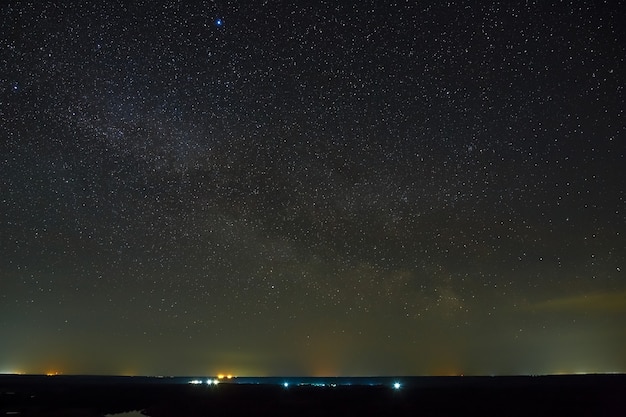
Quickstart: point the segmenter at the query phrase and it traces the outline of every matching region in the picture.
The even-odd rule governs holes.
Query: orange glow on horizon
[[[125,376],[131,377],[136,376],[138,375],[136,371],[132,370],[125,370],[121,372],[120,375]]]
[[[320,367],[315,370],[312,374],[312,376],[317,377],[336,377],[340,375],[341,374],[334,369],[335,368],[328,366],[330,367]]]
[[[447,366],[440,366],[435,368],[434,368],[432,373],[431,374],[431,375],[436,376],[464,376],[464,371],[463,371],[459,368]]]

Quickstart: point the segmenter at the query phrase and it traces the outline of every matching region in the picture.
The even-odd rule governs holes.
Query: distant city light
[[[0,370],[0,375],[20,375],[24,374],[24,372],[20,370]]]
[[[188,383],[192,384],[197,385],[202,383],[202,381],[200,380],[193,380]]]
[[[284,388],[288,388],[289,387],[289,383],[288,382],[284,382],[283,385]]]
[[[393,388],[397,390],[399,390],[401,387],[401,383],[397,382],[396,381],[393,385]]]

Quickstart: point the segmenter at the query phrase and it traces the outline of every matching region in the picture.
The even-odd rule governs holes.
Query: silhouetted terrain
[[[626,375],[589,375],[584,376],[518,377],[467,377],[432,379],[433,383],[408,384],[400,390],[394,390],[387,386],[342,386],[330,387],[296,386],[286,389],[278,385],[222,384],[216,387],[173,383],[167,379],[99,377],[0,376],[0,415],[35,416],[100,416],[134,410],[142,410],[145,415],[153,417],[220,416],[488,416],[626,416]]]

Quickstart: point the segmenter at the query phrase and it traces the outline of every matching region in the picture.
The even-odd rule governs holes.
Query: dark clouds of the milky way
[[[487,374],[626,371],[625,57],[624,9],[620,1],[416,1],[412,2],[138,1],[6,1],[0,8],[0,372],[200,375],[227,372],[243,375]]]

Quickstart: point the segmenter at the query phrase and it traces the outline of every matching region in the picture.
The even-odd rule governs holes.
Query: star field
[[[0,371],[193,375],[221,372],[251,375],[479,374],[626,371],[626,285],[625,128],[624,99],[626,44],[622,2],[392,2],[291,3],[287,2],[47,2],[11,1],[0,7],[0,338]]]

